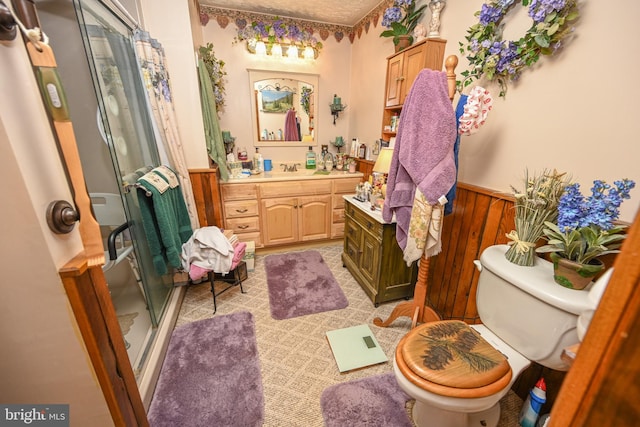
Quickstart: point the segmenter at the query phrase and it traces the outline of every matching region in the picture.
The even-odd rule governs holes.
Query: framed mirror
[[[299,146],[315,146],[317,141],[318,111],[318,86],[319,76],[314,74],[294,73],[275,71],[248,69],[251,95],[252,119],[254,143],[255,147],[264,146],[278,147]]]

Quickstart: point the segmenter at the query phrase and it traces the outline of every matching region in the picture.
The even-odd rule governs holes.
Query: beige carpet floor
[[[283,320],[271,319],[264,263],[265,255],[257,255],[255,261],[255,271],[249,273],[249,278],[243,284],[246,293],[242,294],[239,288],[231,289],[218,297],[218,310],[216,316],[243,310],[249,311],[254,315],[265,397],[265,412],[264,427],[322,427],[323,421],[320,404],[320,397],[324,389],[335,384],[392,371],[393,352],[399,340],[410,329],[410,318],[399,318],[387,328],[380,328],[371,323],[375,317],[387,318],[398,302],[383,304],[376,308],[346,268],[341,265],[342,244],[333,244],[313,249],[320,252],[348,299],[350,305],[344,309]],[[391,362],[340,375],[325,336],[326,331],[367,323]],[[213,305],[209,283],[189,286],[176,326],[213,316]],[[502,413],[499,427],[516,427],[518,414],[523,401],[511,391],[501,401]]]

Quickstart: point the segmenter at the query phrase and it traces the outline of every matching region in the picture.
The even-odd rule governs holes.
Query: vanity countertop
[[[311,180],[325,179],[360,178],[364,176],[361,172],[350,173],[345,171],[340,171],[334,170],[327,174],[317,174],[315,169],[302,169],[294,172],[285,172],[279,171],[263,172],[259,174],[249,176],[246,178],[231,178],[225,182],[226,184],[235,183],[252,183],[261,182]]]
[[[355,195],[343,195],[343,199],[348,201],[361,211],[372,218],[379,223],[384,224],[395,223],[395,213],[393,216],[391,222],[386,222],[382,217],[382,213],[380,209],[371,210],[371,203],[367,201],[360,201],[355,198]]]

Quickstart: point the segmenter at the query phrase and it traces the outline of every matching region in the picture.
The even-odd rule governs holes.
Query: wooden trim
[[[130,363],[122,334],[102,270],[100,266],[89,266],[85,255],[81,254],[67,263],[59,272],[83,340],[115,425],[120,426],[148,426],[145,410]]]
[[[205,169],[190,169],[189,174],[193,190],[199,222],[201,227],[208,226],[216,226],[222,229],[223,223],[223,217],[221,197],[219,182],[219,171],[217,166]]]
[[[552,412],[550,427],[573,426],[628,425],[637,425],[640,409],[640,402],[637,397],[640,392],[640,365],[638,361],[640,357],[640,287],[640,217],[637,216],[622,247],[622,251],[615,260],[613,274],[578,352],[575,362],[566,377]]]

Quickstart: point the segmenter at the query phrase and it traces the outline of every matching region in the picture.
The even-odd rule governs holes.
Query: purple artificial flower
[[[490,6],[484,3],[481,10],[479,19],[480,23],[484,26],[497,22],[502,17],[503,11],[501,8]]]
[[[555,11],[559,11],[563,9],[566,5],[566,0],[532,0],[531,4],[529,8],[529,16],[537,23],[544,22],[547,15]]]
[[[386,9],[383,16],[382,25],[386,27],[390,27],[393,22],[399,22],[402,18],[402,10],[398,7],[391,7]]]
[[[301,41],[301,32],[299,28],[295,25],[289,25],[288,28],[288,37],[291,41],[295,41],[297,42]]]
[[[403,7],[402,6],[408,7],[411,6],[414,1],[415,0],[395,0],[394,3],[395,6]]]

